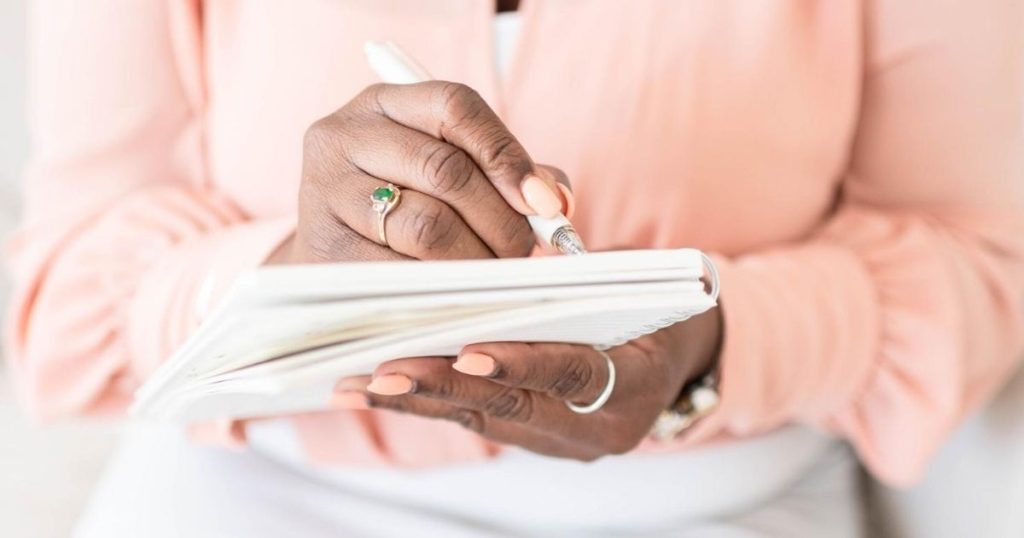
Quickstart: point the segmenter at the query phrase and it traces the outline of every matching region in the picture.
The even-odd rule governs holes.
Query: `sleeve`
[[[8,355],[18,395],[33,415],[44,420],[79,414],[110,414],[122,411],[137,386],[189,333],[241,270],[259,265],[294,228],[289,218],[253,220],[208,183],[203,160],[202,91],[198,0],[167,2],[155,0],[39,0],[30,7],[30,123],[33,152],[24,178],[25,210],[21,226],[7,246],[15,286],[7,326]]]
[[[697,440],[716,434],[749,435],[795,421],[825,427],[849,439],[871,472],[892,485],[909,485],[922,475],[930,457],[964,416],[991,395],[1012,372],[1021,353],[1024,298],[1024,11],[1018,1],[876,0],[865,5],[866,34],[862,107],[848,166],[834,214],[808,240],[729,259],[719,257],[724,325],[720,408],[692,432]]]

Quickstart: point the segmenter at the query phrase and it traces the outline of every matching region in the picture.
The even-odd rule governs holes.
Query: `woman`
[[[694,246],[714,254],[722,282],[721,309],[609,351],[617,377],[611,399],[597,413],[576,413],[608,388],[610,371],[601,354],[579,346],[480,342],[451,358],[404,358],[382,365],[372,377],[339,381],[336,411],[238,423],[196,425],[196,437],[250,447],[238,453],[200,446],[172,428],[145,427],[131,431],[80,526],[81,536],[437,535],[857,536],[860,530],[850,446],[875,477],[894,485],[912,484],[960,417],[983,402],[1011,372],[1021,349],[1024,272],[1024,179],[1022,175],[1022,13],[1017,1],[909,2],[902,0],[795,2],[529,1],[525,2],[304,0],[299,2],[48,0],[34,7],[33,108],[37,150],[27,178],[27,216],[12,248],[17,284],[10,335],[12,363],[25,403],[40,418],[121,414],[138,384],[187,337],[239,272],[267,263],[523,256],[532,249],[524,214],[569,211],[590,249]],[[404,86],[377,85],[361,55],[364,40],[395,38],[443,82]],[[671,441],[646,440],[659,414],[708,373],[718,375],[721,405]],[[380,237],[368,196],[389,181],[404,192]],[[556,185],[561,173],[572,179],[573,193]]]

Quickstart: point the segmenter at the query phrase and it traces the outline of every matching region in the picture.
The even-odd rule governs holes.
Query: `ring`
[[[372,204],[372,208],[377,214],[377,223],[379,242],[386,247],[389,246],[386,235],[385,226],[385,217],[399,204],[401,192],[395,185],[389,183],[384,187],[380,187],[374,190],[370,197]]]
[[[585,406],[578,406],[570,402],[566,402],[567,407],[572,411],[578,414],[589,414],[597,411],[602,408],[609,399],[614,389],[616,378],[616,371],[615,366],[609,355],[604,350],[594,349],[604,357],[608,370],[608,381],[604,389],[594,402]]]

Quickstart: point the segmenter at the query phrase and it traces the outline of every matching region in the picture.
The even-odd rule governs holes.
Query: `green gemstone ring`
[[[379,242],[385,246],[389,246],[386,235],[385,226],[385,218],[399,203],[401,191],[394,185],[390,183],[385,186],[375,189],[370,196],[373,211],[377,214],[377,223]]]

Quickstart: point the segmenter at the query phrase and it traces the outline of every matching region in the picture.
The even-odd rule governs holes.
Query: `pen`
[[[370,67],[383,82],[395,84],[409,84],[433,79],[426,70],[392,41],[367,41],[363,47]],[[578,234],[570,222],[562,213],[552,218],[545,218],[538,215],[528,215],[527,219],[539,243],[550,245],[563,254],[572,255],[584,254],[586,251]]]

